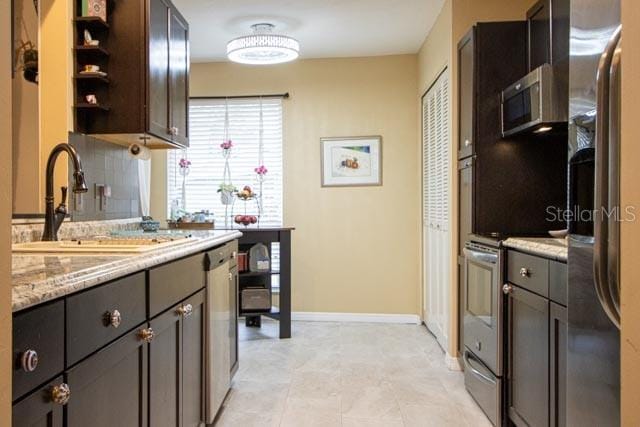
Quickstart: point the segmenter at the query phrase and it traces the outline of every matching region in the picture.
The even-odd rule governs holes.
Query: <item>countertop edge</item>
[[[567,262],[567,248],[562,248],[547,244],[538,242],[532,242],[515,238],[510,238],[503,241],[502,245],[508,248],[515,249],[528,254],[543,257],[552,260],[562,262]]]
[[[198,253],[241,237],[243,232],[234,230],[220,236],[199,238],[196,242],[165,250],[152,254],[140,254],[110,262],[98,267],[94,267],[67,274],[61,274],[44,280],[12,287],[12,312],[15,313],[71,294],[80,291],[174,260]]]

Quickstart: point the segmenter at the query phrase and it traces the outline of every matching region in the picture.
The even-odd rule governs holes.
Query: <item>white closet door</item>
[[[448,70],[445,70],[427,92],[423,98],[422,112],[423,130],[423,240],[424,314],[425,322],[428,328],[436,337],[441,346],[446,350],[448,342],[448,328],[450,309],[449,299],[450,289],[450,273],[449,275],[451,237],[450,232],[449,201],[450,194],[449,181],[450,172],[449,97],[449,85]]]

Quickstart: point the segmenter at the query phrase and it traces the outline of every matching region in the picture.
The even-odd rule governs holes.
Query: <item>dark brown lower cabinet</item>
[[[12,427],[19,427],[25,426],[33,427],[62,427],[63,423],[63,406],[52,401],[51,396],[53,387],[62,383],[64,379],[60,376],[29,395],[21,401],[13,406],[12,413]]]
[[[204,289],[193,296],[166,311],[150,321],[150,326],[155,335],[149,346],[149,410],[151,426],[166,426],[183,427],[200,425],[203,418],[203,348],[202,344],[204,329]]]
[[[238,339],[237,335],[238,325],[238,303],[237,299],[239,278],[237,266],[230,269],[230,293],[229,291],[230,315],[231,326],[230,329],[230,365],[232,376],[238,367]]]
[[[147,427],[147,416],[148,346],[140,335],[140,330],[147,325],[143,324],[105,348],[69,370],[66,374],[67,382],[72,394],[66,406],[67,424],[70,427],[90,426],[95,427],[130,426]]]
[[[567,352],[567,335],[568,331],[567,312],[567,308],[554,302],[550,302],[550,407],[550,427],[566,427],[566,374]]]
[[[514,285],[508,296],[509,329],[508,336],[508,367],[508,414],[511,421],[517,426],[547,426],[549,422],[549,300]]]

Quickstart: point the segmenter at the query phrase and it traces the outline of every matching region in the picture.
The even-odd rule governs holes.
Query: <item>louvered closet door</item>
[[[451,238],[449,208],[450,190],[449,185],[450,181],[449,88],[448,70],[445,70],[423,97],[422,113],[423,129],[423,239],[424,317],[426,325],[435,336],[442,347],[447,350],[450,306],[450,246]]]

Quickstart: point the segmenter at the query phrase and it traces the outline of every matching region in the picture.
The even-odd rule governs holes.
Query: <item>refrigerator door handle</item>
[[[594,252],[593,265],[595,290],[603,309],[612,322],[619,328],[620,324],[620,319],[615,307],[609,287],[609,279],[607,270],[609,265],[608,258],[608,220],[605,220],[605,215],[610,217],[609,188],[609,162],[610,86],[609,81],[613,54],[620,39],[621,27],[617,27],[600,59],[597,74],[596,104],[597,112],[596,118],[595,159],[595,194],[594,231]]]
[[[623,219],[624,212],[621,211],[620,198],[620,181],[619,166],[620,160],[621,78],[622,41],[620,37],[613,52],[609,76],[609,151],[608,155],[609,171],[608,183],[609,203],[609,210],[616,213],[608,217],[608,246],[607,253],[608,289],[615,313],[620,320],[620,292],[619,273],[620,223]]]

